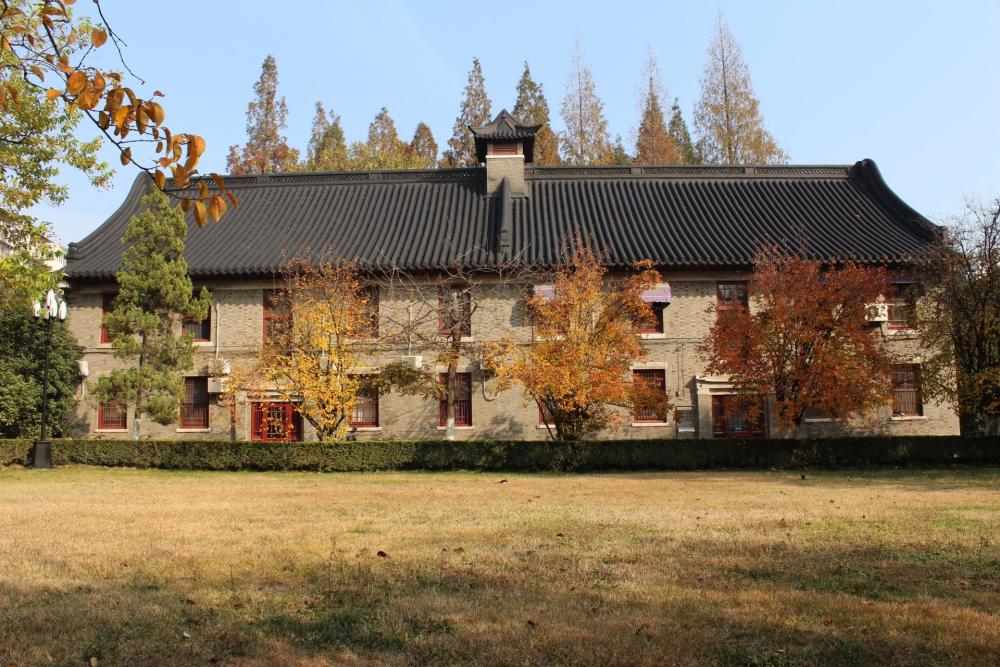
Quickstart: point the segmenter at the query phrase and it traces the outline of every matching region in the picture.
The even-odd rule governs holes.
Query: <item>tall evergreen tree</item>
[[[603,103],[597,95],[591,72],[583,60],[581,47],[578,42],[572,64],[565,97],[561,107],[561,114],[567,129],[559,135],[562,159],[570,164],[587,165],[606,164],[611,160],[612,146],[608,132]]]
[[[634,161],[633,157],[629,155],[627,151],[620,135],[616,135],[615,139],[611,147],[607,162],[607,164],[614,165],[626,165],[630,164]]]
[[[112,400],[133,406],[133,436],[138,438],[140,417],[145,414],[160,424],[169,424],[177,419],[183,388],[183,372],[193,366],[194,350],[191,333],[177,334],[179,319],[186,317],[201,319],[207,316],[211,298],[205,289],[195,298],[183,254],[187,229],[184,214],[179,207],[172,206],[168,196],[157,189],[142,199],[142,212],[134,216],[127,225],[122,242],[129,246],[123,254],[121,268],[116,275],[119,291],[113,303],[113,311],[104,317],[104,324],[113,339],[112,347],[115,358],[123,360],[125,366],[98,379],[96,392],[103,400]]]
[[[339,117],[331,110],[328,116],[322,102],[317,102],[307,154],[305,168],[310,171],[322,171],[341,170],[346,168],[346,146],[344,134]]]
[[[438,146],[434,138],[430,128],[425,122],[420,122],[416,127],[413,138],[409,146],[409,150],[415,161],[415,167],[427,169],[433,168],[437,162],[438,156]]]
[[[679,102],[675,97],[671,110],[671,118],[668,125],[668,131],[678,146],[680,158],[682,164],[700,164],[701,160],[695,149],[686,123],[683,117]]]
[[[541,124],[542,126],[536,134],[534,144],[534,163],[540,165],[554,165],[559,163],[558,146],[558,141],[554,132],[551,128],[550,113],[548,104],[543,91],[543,86],[532,79],[528,63],[525,61],[522,76],[517,85],[517,97],[512,114],[519,122],[530,125]]]
[[[255,173],[271,173],[296,170],[300,153],[288,145],[286,137],[282,133],[287,127],[287,107],[284,97],[278,98],[278,72],[276,59],[268,54],[263,63],[260,77],[254,87],[255,99],[248,104],[246,129],[248,140],[244,147],[231,146],[227,161],[227,168],[230,174]]]
[[[788,158],[772,136],[765,128],[759,109],[759,101],[753,91],[748,68],[742,57],[741,48],[720,15],[716,25],[716,33],[708,49],[708,59],[701,82],[701,98],[695,110],[695,126],[698,136],[698,151],[706,163],[716,164],[772,164],[786,162]]]
[[[353,170],[408,169],[417,167],[419,163],[415,155],[411,152],[409,144],[400,140],[395,124],[386,107],[382,107],[369,127],[367,142],[353,142],[348,151],[349,166]]]
[[[449,148],[445,151],[441,166],[452,167],[478,166],[478,160],[476,156],[474,139],[468,127],[481,127],[491,121],[491,103],[486,92],[484,78],[479,59],[474,57],[460,108],[460,112],[453,127],[453,136],[447,141]]]
[[[650,52],[645,69],[645,76],[647,84],[642,104],[642,115],[637,135],[635,160],[636,164],[676,164],[681,161],[680,148],[669,132],[665,120],[661,101],[664,96],[662,81],[655,56]]]

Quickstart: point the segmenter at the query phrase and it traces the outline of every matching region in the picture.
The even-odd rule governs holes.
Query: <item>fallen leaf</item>
[[[385,559],[389,559],[390,558],[388,554],[384,551],[380,550],[376,553],[377,557]]]

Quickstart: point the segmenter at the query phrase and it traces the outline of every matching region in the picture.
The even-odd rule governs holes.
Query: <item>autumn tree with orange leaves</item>
[[[773,423],[785,431],[799,426],[809,410],[846,421],[850,416],[868,411],[891,401],[891,389],[887,377],[894,359],[867,318],[871,306],[888,293],[887,272],[881,268],[871,268],[848,262],[832,266],[787,255],[772,247],[759,252],[747,287],[751,306],[717,310],[717,318],[699,350],[707,362],[706,373],[727,376],[743,400],[735,400],[732,405],[747,410],[749,419],[759,418],[763,409],[759,396],[773,397]]]
[[[640,325],[654,316],[650,306],[642,300],[642,293],[660,281],[660,275],[649,260],[638,263],[625,279],[609,280],[606,268],[594,251],[580,246],[568,265],[555,273],[552,294],[531,296],[526,299],[527,310],[535,323],[535,342],[525,345],[508,338],[484,345],[484,364],[495,376],[499,390],[520,386],[543,413],[551,436],[559,440],[579,440],[592,433],[625,422],[634,410],[654,410],[665,417],[671,405],[662,389],[634,382],[630,371],[633,363],[646,357],[638,336]]]

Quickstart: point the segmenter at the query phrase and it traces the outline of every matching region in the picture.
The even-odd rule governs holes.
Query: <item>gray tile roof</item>
[[[193,277],[270,276],[289,255],[323,251],[374,265],[395,265],[411,271],[435,270],[458,261],[468,267],[505,263],[513,258],[544,265],[562,263],[577,236],[605,253],[608,264],[619,268],[649,257],[665,268],[747,267],[761,244],[776,243],[818,259],[843,258],[898,264],[913,263],[929,250],[939,229],[900,200],[885,184],[874,163],[866,159],[851,166],[766,166],[526,167],[527,198],[511,198],[504,187],[498,197],[484,198],[485,169],[257,175],[231,177],[226,180],[241,202],[218,223],[199,229],[191,220],[185,255]],[[70,247],[67,269],[71,281],[112,278],[120,263],[124,227],[139,208],[139,200],[152,184],[142,173],[117,212],[88,237]]]

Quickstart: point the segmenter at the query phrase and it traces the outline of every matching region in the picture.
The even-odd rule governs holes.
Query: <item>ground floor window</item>
[[[712,396],[713,424],[713,437],[764,437],[764,411],[752,418],[747,407],[738,405],[735,396]]]
[[[379,426],[379,396],[378,391],[374,388],[366,385],[365,381],[362,379],[361,384],[356,397],[354,409],[349,422],[350,426],[357,427],[375,427]]]
[[[252,412],[251,427],[251,439],[257,441],[302,441],[302,417],[292,404],[287,402],[252,402],[251,407]]]
[[[666,375],[664,369],[639,369],[633,371],[633,383],[647,387],[655,391],[665,393],[666,389]],[[653,408],[646,407],[641,409],[636,410],[633,416],[635,422],[662,422],[664,418]]]
[[[98,412],[98,429],[115,430],[123,430],[127,428],[127,408],[125,404],[117,401],[104,401],[99,405]]]
[[[456,385],[454,398],[455,420],[455,426],[472,426],[472,388],[471,373],[458,373],[456,377]],[[447,396],[443,393],[439,400],[439,426],[447,426]],[[443,387],[447,385],[448,376],[445,372],[439,375],[439,381]]]
[[[204,429],[209,427],[209,410],[208,377],[185,377],[184,382],[184,394],[180,412],[180,428],[188,428]]]
[[[920,378],[920,368],[918,364],[905,364],[903,365],[894,365],[891,372],[891,379],[893,391],[893,416],[923,416],[923,411]]]
[[[675,416],[677,432],[684,434],[692,434],[696,432],[695,410],[691,407],[679,407],[675,409]]]

